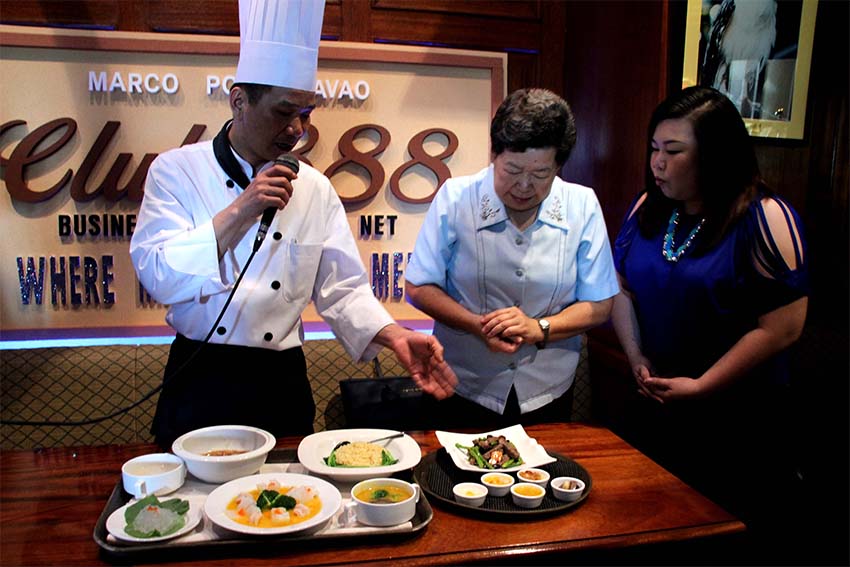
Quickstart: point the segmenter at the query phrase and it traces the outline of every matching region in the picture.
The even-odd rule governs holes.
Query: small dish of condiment
[[[524,468],[517,472],[517,477],[520,482],[526,482],[536,484],[544,488],[549,484],[550,474],[545,470],[538,468]]]
[[[510,487],[511,496],[515,505],[524,508],[536,508],[540,506],[545,495],[545,489],[536,484],[525,482],[519,482]]]
[[[481,476],[481,483],[487,487],[488,491],[491,496],[501,497],[506,495],[511,487],[515,482],[513,477],[509,474],[498,472],[489,472]]]
[[[580,479],[573,477],[557,477],[551,480],[550,485],[554,495],[558,499],[562,501],[571,502],[578,500],[581,496],[585,488],[585,483]]]
[[[475,507],[480,507],[484,502],[488,493],[488,488],[481,484],[470,482],[463,482],[453,486],[453,492],[455,500],[462,504]]]

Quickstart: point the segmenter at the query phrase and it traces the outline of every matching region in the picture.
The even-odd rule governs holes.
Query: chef
[[[327,176],[287,154],[307,130],[314,105],[318,49],[324,9],[324,0],[240,0],[240,57],[229,101],[233,116],[213,139],[161,153],[150,167],[130,252],[139,280],[155,300],[168,306],[166,320],[178,334],[172,343],[152,429],[158,444],[167,448],[177,436],[200,427],[230,423],[258,426],[278,436],[311,433],[315,410],[302,347],[304,336],[301,314],[311,299],[349,355],[362,362],[372,359],[382,347],[390,347],[420,387],[439,400],[452,394],[457,378],[443,359],[443,348],[436,339],[398,326],[373,295],[340,200]]]

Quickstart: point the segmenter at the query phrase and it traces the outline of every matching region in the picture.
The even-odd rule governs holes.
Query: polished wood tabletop
[[[529,564],[572,555],[588,560],[593,553],[621,549],[639,549],[656,544],[733,537],[746,529],[741,522],[666,471],[604,427],[570,423],[529,426],[525,430],[548,450],[566,455],[584,467],[592,478],[592,490],[583,504],[556,515],[505,520],[470,515],[432,500],[433,520],[423,529],[412,534],[325,541],[320,545],[301,542],[288,546],[264,544],[263,540],[233,549],[193,549],[191,554],[164,551],[149,560],[158,564],[252,565],[325,565],[329,564],[432,565],[485,562]],[[120,478],[121,464],[134,456],[159,451],[154,445],[130,445],[47,449],[31,451],[3,451],[0,455],[0,565],[109,565],[116,559],[101,549],[92,536],[94,528]],[[434,432],[411,432],[425,455],[440,448]],[[296,448],[301,438],[280,438],[278,448]]]

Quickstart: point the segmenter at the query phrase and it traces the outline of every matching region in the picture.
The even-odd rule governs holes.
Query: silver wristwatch
[[[536,343],[537,348],[541,349],[545,348],[547,344],[549,339],[550,325],[549,321],[545,319],[539,319],[538,323],[543,333],[543,340]]]

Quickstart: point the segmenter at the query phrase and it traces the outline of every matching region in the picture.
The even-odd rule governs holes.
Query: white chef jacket
[[[435,284],[472,313],[484,314],[500,308],[518,306],[528,317],[539,318],[558,313],[576,301],[600,301],[615,296],[619,290],[602,210],[592,189],[555,178],[550,194],[540,205],[537,220],[522,232],[509,220],[504,206],[494,190],[492,164],[475,175],[451,179],[442,186],[432,202],[421,229],[405,275],[406,281],[416,285]],[[581,336],[551,342],[543,349],[525,343],[514,354],[494,353],[475,335],[435,322],[434,333],[444,346],[446,359],[459,378],[456,393],[498,413],[503,413],[511,387],[515,388],[522,414],[533,411],[557,399],[572,385],[581,350]]]
[[[381,347],[371,342],[380,329],[394,321],[373,295],[340,200],[327,177],[302,162],[289,203],[275,215],[267,236],[248,269],[210,342],[282,350],[302,345],[304,339],[301,315],[310,299],[351,356],[361,362],[373,358]],[[242,190],[223,170],[215,158],[211,140],[168,151],[155,158],[148,173],[144,197],[129,250],[141,283],[156,301],[168,305],[166,320],[178,333],[195,340],[204,340],[219,314],[252,249],[259,222],[249,229],[235,248],[227,250],[220,261],[212,221],[213,216],[233,201]],[[233,152],[249,179],[253,178],[251,165]]]

